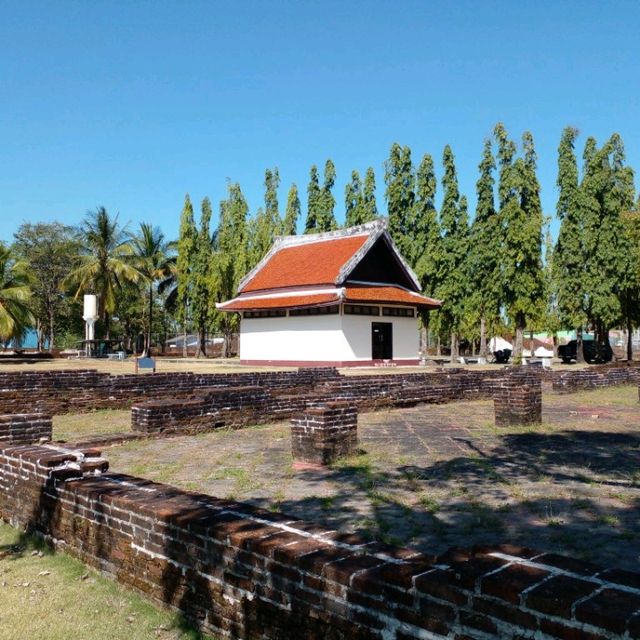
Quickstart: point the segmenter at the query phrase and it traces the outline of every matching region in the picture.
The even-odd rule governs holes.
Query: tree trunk
[[[441,342],[440,335],[438,335],[436,341],[437,345],[436,346],[436,352],[437,356],[441,356]]]
[[[185,307],[185,319],[183,325],[183,358],[187,358],[188,354],[187,343],[187,327],[186,304]]]
[[[582,325],[576,329],[576,363],[580,364],[584,363],[583,338],[583,332]]]
[[[486,328],[486,320],[484,314],[481,316],[480,327],[480,348],[479,355],[482,359],[487,357],[487,351]]]
[[[49,313],[49,339],[48,352],[53,353],[54,346],[55,328],[55,318],[53,313]]]
[[[518,365],[522,364],[523,350],[524,339],[525,321],[523,314],[518,314],[516,318],[516,334],[513,355],[513,363]]]
[[[554,333],[552,337],[553,345],[553,357],[556,358],[558,357],[558,337],[556,333]]]
[[[530,330],[530,357],[534,357],[535,346],[534,343],[534,332]]]
[[[451,333],[451,348],[450,361],[453,363],[457,362],[459,357],[459,344],[458,337],[456,333]]]
[[[206,348],[206,327],[205,322],[201,321],[198,328],[199,338],[199,345],[197,355],[198,358],[204,357],[205,358],[207,357]]]
[[[109,313],[105,311],[104,315],[105,333],[105,339],[108,340],[110,339],[110,317]]]
[[[153,312],[153,291],[152,284],[150,284],[149,291],[149,318],[148,329],[146,339],[146,355],[151,357],[151,336],[152,332]]]
[[[627,321],[627,350],[626,348],[627,356],[627,361],[630,363],[633,359],[633,348],[632,339],[633,329],[631,320],[628,316]]]

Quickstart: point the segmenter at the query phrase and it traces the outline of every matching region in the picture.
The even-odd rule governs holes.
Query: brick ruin
[[[29,414],[16,414],[0,415],[0,446],[11,444],[27,444],[36,443],[40,441],[50,441],[52,438],[52,417],[39,413],[31,413]]]
[[[495,384],[494,392],[495,426],[505,426],[527,424],[539,424],[542,420],[542,379],[532,371],[525,369],[515,369]]]
[[[357,424],[358,412],[356,407],[345,402],[311,404],[302,413],[291,420],[292,453],[294,462],[318,465],[326,465],[330,464],[340,457],[355,453],[357,446]]]
[[[342,534],[280,514],[107,471],[109,465],[96,450],[71,450],[53,446],[0,446],[0,517],[48,538],[52,543],[152,599],[181,611],[203,630],[222,638],[304,640],[385,640],[518,638],[603,640],[617,638],[640,638],[640,575],[613,569],[605,569],[566,557],[506,545],[451,551],[438,557],[370,542],[351,534]]]

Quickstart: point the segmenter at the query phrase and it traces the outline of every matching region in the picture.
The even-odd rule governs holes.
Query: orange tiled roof
[[[371,235],[367,233],[358,235],[306,243],[282,248],[274,253],[266,263],[241,289],[243,293],[287,287],[334,284],[342,268],[365,243]]]
[[[323,305],[333,303],[338,303],[340,299],[339,293],[334,291],[320,294],[306,294],[271,297],[250,298],[246,299],[239,297],[222,304],[218,305],[219,309],[225,311],[238,311],[268,309],[281,309]]]
[[[357,303],[363,302],[382,303],[390,303],[401,304],[433,309],[441,307],[441,301],[423,296],[395,286],[381,286],[351,285],[347,282],[345,301]]]

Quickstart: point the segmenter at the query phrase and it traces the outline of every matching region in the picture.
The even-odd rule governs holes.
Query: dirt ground
[[[440,552],[449,547],[506,541],[563,553],[604,564],[640,571],[640,411],[637,388],[626,386],[565,396],[545,394],[542,426],[532,427],[496,428],[493,424],[493,407],[490,401],[465,402],[364,414],[359,417],[360,453],[322,471],[293,471],[288,423],[166,439],[134,442],[105,450],[112,469],[224,497],[231,497],[321,523],[340,530],[355,531],[393,544],[414,546],[429,552]],[[114,423],[127,421],[129,412],[107,411],[88,415],[56,418],[55,437],[62,433],[71,438],[84,419],[81,435],[113,430]]]

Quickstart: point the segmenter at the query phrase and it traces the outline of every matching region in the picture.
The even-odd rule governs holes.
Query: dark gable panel
[[[348,277],[348,281],[358,281],[399,285],[414,291],[416,287],[406,273],[403,267],[398,261],[382,235],[374,244],[364,257],[351,273]]]

